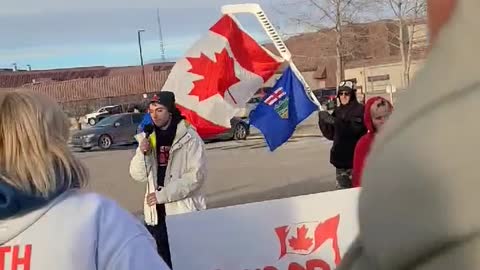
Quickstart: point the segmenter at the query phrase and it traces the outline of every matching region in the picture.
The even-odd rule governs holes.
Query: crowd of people
[[[370,98],[364,106],[357,101],[354,84],[343,81],[338,90],[339,106],[331,113],[319,112],[319,123],[322,133],[333,142],[330,161],[336,169],[337,188],[341,189],[362,186],[359,207],[360,234],[344,257],[339,270],[384,269],[477,269],[480,265],[480,223],[478,218],[476,189],[478,185],[476,170],[479,129],[474,126],[480,93],[475,50],[479,40],[477,12],[480,8],[479,0],[428,0],[429,24],[433,46],[430,57],[402,104],[409,104],[395,109],[389,101],[379,97]],[[150,121],[143,126],[143,132],[136,136],[139,145],[129,167],[133,179],[146,183],[144,225],[112,201],[95,194],[82,191],[89,180],[88,171],[68,148],[70,122],[55,102],[39,94],[25,90],[0,92],[0,235],[3,269],[81,269],[171,269],[171,261],[165,219],[167,215],[198,211],[206,208],[202,187],[206,176],[205,146],[197,133],[182,117],[175,106],[175,95],[170,92],[162,92],[148,104]],[[445,65],[450,67],[439,81],[438,76]]]

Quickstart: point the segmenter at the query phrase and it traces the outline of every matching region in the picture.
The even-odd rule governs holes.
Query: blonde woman
[[[98,195],[82,192],[88,181],[87,171],[68,149],[67,145],[70,123],[56,103],[41,95],[22,90],[16,91],[0,92],[0,269],[4,269],[63,270],[109,269],[113,270],[152,269],[169,269],[155,251],[155,243],[146,229],[131,215],[120,208],[117,204]]]

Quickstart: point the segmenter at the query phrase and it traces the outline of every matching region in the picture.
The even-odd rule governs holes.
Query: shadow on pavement
[[[217,192],[211,193],[207,193],[207,198],[211,198],[213,196],[223,195],[224,196],[227,194],[233,193],[247,188],[251,186],[248,184],[243,184],[245,185],[236,186],[231,188],[215,191]]]
[[[208,198],[208,208],[211,209],[244,204],[286,198],[330,191],[335,190],[335,176],[333,173],[332,175],[328,175],[322,178],[309,179],[288,185],[267,190],[266,191],[244,194],[233,197],[218,199],[216,200]]]
[[[227,146],[217,148],[220,150],[227,150],[242,149],[247,148],[249,149],[264,148],[266,147],[266,145],[263,141],[255,143],[247,144],[229,145]]]
[[[204,140],[204,143],[207,145],[223,142],[233,141],[231,140],[233,139],[223,139],[215,138],[217,139],[212,139]]]
[[[86,151],[79,148],[71,148],[74,153],[92,153],[107,152],[111,152],[128,150],[132,150],[137,148],[137,144],[133,144],[129,145],[125,145],[113,146],[109,149],[108,150],[104,150],[100,148],[96,147],[90,150]]]
[[[251,138],[245,141],[240,142],[238,141],[234,141],[235,144],[223,145],[216,146],[213,143],[211,147],[207,147],[207,150],[223,150],[246,149],[260,149],[265,148],[267,147],[266,143],[263,138],[264,137],[254,137],[256,138]],[[304,138],[320,138],[323,136],[313,135],[298,135],[293,137],[287,142],[290,143],[294,143],[299,142]]]

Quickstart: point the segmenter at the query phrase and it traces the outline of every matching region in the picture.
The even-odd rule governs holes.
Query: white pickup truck
[[[118,105],[111,105],[113,106],[108,106],[102,107],[95,111],[86,115],[85,116],[85,122],[92,126],[93,126],[101,120],[109,116],[115,114],[123,113],[122,106]]]

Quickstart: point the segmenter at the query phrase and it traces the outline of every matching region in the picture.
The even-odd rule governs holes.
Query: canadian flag
[[[162,90],[171,91],[176,95],[177,106],[190,123],[195,127],[202,138],[207,138],[221,133],[230,128],[230,121],[235,115],[239,108],[245,105],[248,101],[263,84],[274,75],[283,60],[274,55],[261,46],[238,26],[232,17],[225,15],[212,27],[208,33],[188,50],[184,58],[178,61],[173,68]]]
[[[287,226],[280,227],[275,229],[277,235],[280,243],[280,258],[281,258],[288,254],[307,255],[312,254],[325,244],[328,240],[332,240],[332,249],[334,257],[334,261],[337,266],[339,265],[341,259],[340,250],[338,244],[338,237],[337,233],[340,219],[339,215],[322,222],[308,222]]]

